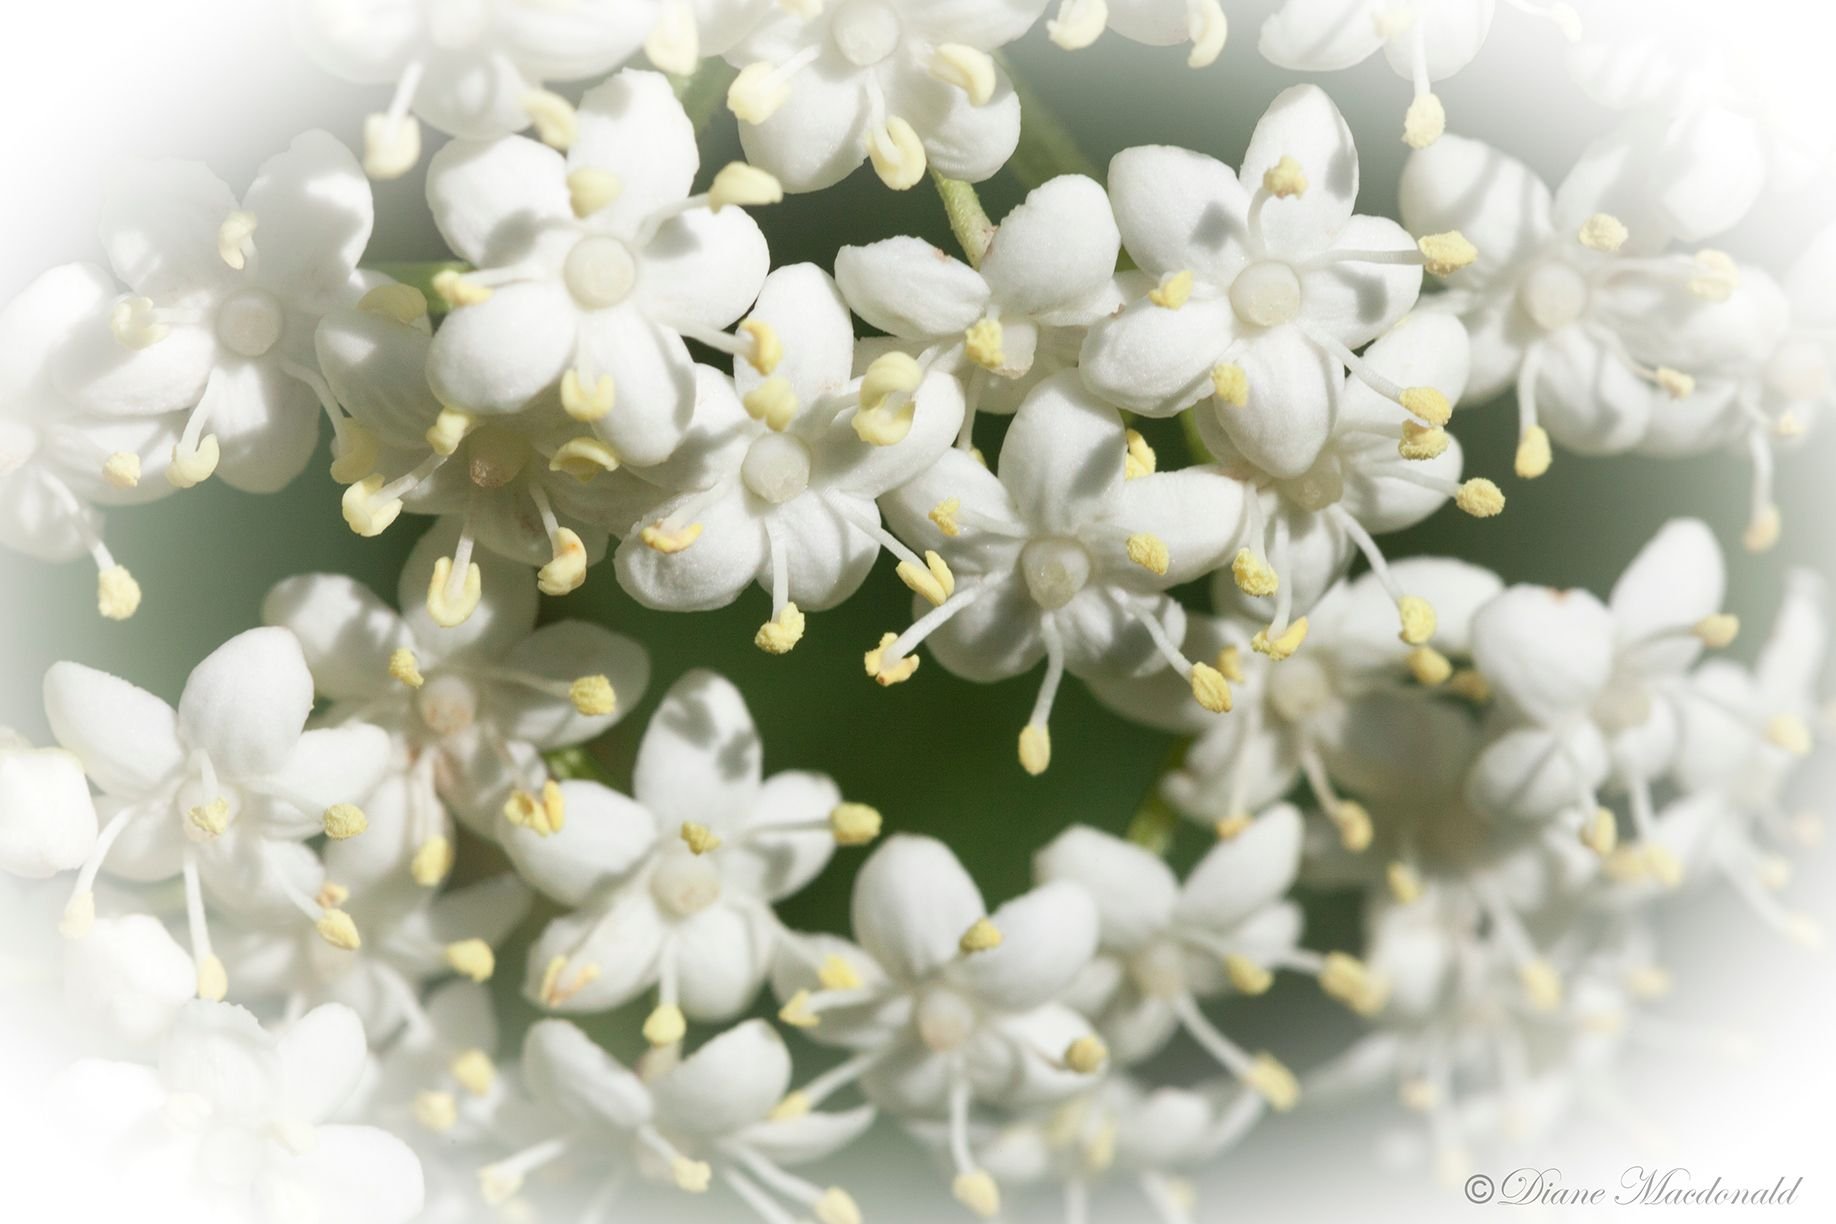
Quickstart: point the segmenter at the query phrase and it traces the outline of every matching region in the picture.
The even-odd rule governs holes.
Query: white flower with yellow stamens
[[[61,930],[80,938],[95,916],[94,884],[100,869],[139,881],[183,877],[192,953],[202,994],[222,998],[224,974],[206,928],[205,898],[236,915],[274,925],[302,914],[325,942],[351,948],[362,938],[347,913],[319,896],[325,874],[318,858],[301,842],[362,820],[359,807],[387,769],[389,741],[385,731],[357,720],[340,727],[305,730],[314,688],[299,641],[284,628],[259,628],[230,639],[192,670],[176,710],[157,697],[111,675],[71,662],[54,663],[43,681],[47,722],[60,743],[76,755],[102,797],[97,806],[104,826],[75,880]]]
[[[1312,466],[1327,442],[1344,369],[1430,426],[1445,425],[1452,401],[1440,387],[1399,385],[1373,370],[1353,352],[1386,331],[1417,302],[1423,267],[1453,267],[1471,254],[1449,234],[1419,246],[1391,220],[1353,214],[1358,188],[1357,153],[1344,120],[1327,95],[1314,86],[1295,86],[1278,96],[1256,126],[1239,175],[1219,161],[1187,150],[1158,146],[1125,150],[1111,163],[1108,188],[1125,247],[1143,272],[1158,280],[1160,289],[1092,328],[1082,351],[1082,370],[1091,387],[1124,408],[1149,416],[1170,416],[1196,404],[1216,417],[1238,451],[1279,480],[1297,478]]]
[[[728,105],[741,121],[741,140],[749,158],[778,176],[791,192],[815,191],[839,182],[866,160],[891,188],[910,189],[931,169],[950,178],[978,182],[992,176],[1013,155],[1020,133],[1020,104],[1005,73],[989,54],[1027,33],[1048,0],[837,0],[821,5],[783,5],[725,55],[741,72],[728,94]]]
[[[651,465],[667,458],[687,434],[695,403],[695,367],[685,342],[694,341],[770,363],[776,340],[763,325],[746,324],[734,336],[723,332],[751,307],[767,274],[769,258],[764,237],[742,206],[773,202],[778,185],[744,166],[727,167],[704,195],[689,194],[700,163],[693,128],[664,76],[628,69],[588,92],[581,102],[577,136],[566,155],[524,137],[450,143],[429,164],[428,195],[437,224],[454,251],[477,270],[447,278],[439,288],[456,307],[434,338],[428,361],[428,380],[438,401],[485,424],[557,389],[564,410],[623,463]]]
[[[168,1032],[186,1004],[198,994],[197,970],[189,954],[177,943],[161,920],[148,914],[130,913],[97,918],[90,933],[80,940],[65,942],[63,958],[63,990],[74,1020],[82,1026],[98,1020],[103,1032],[133,1048],[157,1042]]]
[[[402,1024],[386,1044],[371,1036],[379,1067],[366,1097],[366,1115],[386,1125],[416,1148],[425,1163],[451,1175],[460,1144],[472,1150],[501,1143],[500,1130],[521,1105],[511,1082],[519,1080],[517,1067],[499,1067],[500,1042],[499,1027],[490,986],[457,977],[429,990],[425,996],[407,995]],[[466,1207],[474,1206],[478,1189],[467,1168],[463,1174]]]
[[[772,613],[756,639],[761,648],[780,655],[795,646],[802,633],[804,613],[832,608],[857,590],[884,549],[892,551],[908,584],[944,599],[952,579],[899,542],[882,525],[875,499],[925,471],[956,438],[963,419],[963,388],[949,373],[937,369],[876,393],[874,376],[852,381],[853,325],[832,281],[814,265],[798,265],[773,272],[753,314],[786,340],[785,361],[769,376],[745,360],[736,365],[739,397],[726,385],[705,386],[689,435],[676,455],[662,465],[620,473],[612,492],[624,538],[615,558],[622,587],[647,606],[688,611],[724,606],[755,581],[772,595]],[[901,420],[896,440],[862,434],[862,420]]]
[[[1210,471],[1159,472],[1125,480],[1129,442],[1120,415],[1088,392],[1073,372],[1041,382],[1018,411],[1001,449],[998,477],[961,450],[944,454],[929,470],[882,500],[891,524],[913,548],[938,553],[954,576],[954,591],[934,607],[926,602],[917,621],[901,635],[890,634],[865,658],[869,675],[885,685],[906,678],[916,666],[915,649],[925,641],[949,670],[984,683],[1020,674],[1045,661],[1046,675],[1018,746],[1022,765],[1031,773],[1043,772],[1050,760],[1049,715],[1063,675],[1123,677],[1172,667],[1204,708],[1221,714],[1231,705],[1227,684],[1210,660],[1188,660],[1176,645],[1184,635],[1184,612],[1165,591],[1217,569],[1240,537],[1244,500],[1242,485]]]
[[[500,818],[498,835],[523,877],[573,911],[552,921],[532,947],[525,977],[525,994],[551,1011],[596,1012],[619,1006],[656,988],[658,1000],[643,1029],[656,1047],[680,1042],[687,1020],[729,1020],[750,1004],[763,983],[781,930],[770,906],[803,889],[826,865],[838,843],[856,844],[860,815],[826,776],[791,770],[762,779],[759,733],[737,689],[713,672],[689,672],[668,692],[639,745],[631,799],[594,782],[567,782],[560,787],[570,814],[563,827],[544,833]]]
[[[1227,14],[1222,0],[1058,0],[1056,16],[1045,24],[1053,43],[1068,50],[1079,50],[1092,44],[1107,29],[1131,40],[1151,46],[1190,45],[1186,63],[1194,69],[1208,67],[1221,55],[1228,37]]]
[[[487,555],[470,564],[489,577],[477,608],[462,625],[444,628],[426,608],[427,591],[437,565],[453,548],[454,527],[449,524],[423,536],[404,566],[398,598],[406,611],[398,614],[362,584],[342,575],[308,573],[277,584],[264,602],[264,618],[297,634],[318,692],[331,701],[324,717],[334,726],[353,719],[383,727],[393,739],[389,770],[372,795],[374,829],[330,848],[336,882],[356,891],[391,880],[404,869],[424,888],[440,883],[452,866],[453,846],[449,810],[479,834],[489,836],[507,802],[541,807],[551,779],[540,754],[592,740],[640,702],[649,679],[649,658],[638,644],[597,625],[566,619],[536,629],[538,596],[525,567]]]
[[[424,1206],[421,1163],[403,1142],[378,1127],[330,1122],[356,1094],[367,1062],[363,1028],[354,1014],[339,1005],[322,1005],[272,1034],[240,1006],[197,1000],[184,1007],[161,1046],[157,1067],[91,1058],[78,1061],[60,1074],[47,1090],[73,1128],[70,1150],[94,1160],[66,1189],[73,1197],[95,1194],[101,1202],[128,1196],[197,1214],[215,1213],[272,1224],[308,1214],[368,1224],[407,1224]],[[79,1198],[68,1204],[77,1215],[89,1215]]]

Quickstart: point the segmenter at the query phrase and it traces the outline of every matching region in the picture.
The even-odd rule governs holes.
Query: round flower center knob
[[[418,712],[423,723],[432,731],[441,736],[453,735],[471,727],[476,720],[478,700],[477,693],[471,684],[457,675],[437,675],[429,678],[419,690],[416,699]]]
[[[690,917],[703,911],[720,898],[722,884],[721,874],[711,855],[697,855],[684,849],[664,856],[651,879],[652,896],[665,911],[680,918]]]
[[[1030,594],[1041,607],[1047,610],[1055,610],[1065,605],[1087,585],[1091,572],[1091,560],[1086,550],[1075,540],[1056,538],[1033,540],[1023,548],[1020,558],[1022,574]]]
[[[1520,304],[1538,326],[1549,331],[1568,325],[1580,317],[1586,307],[1589,295],[1587,283],[1580,271],[1565,262],[1552,261],[1535,268],[1524,281],[1519,294]]]
[[[1169,941],[1158,941],[1148,946],[1131,959],[1129,966],[1130,974],[1143,994],[1153,998],[1174,998],[1186,993],[1186,986],[1183,957],[1180,949]]]
[[[1271,327],[1293,320],[1299,314],[1301,302],[1301,288],[1298,276],[1290,265],[1276,260],[1264,260],[1250,264],[1234,280],[1229,291],[1230,302],[1239,319],[1254,326]]]
[[[449,51],[467,48],[482,40],[488,29],[490,21],[490,0],[440,0],[436,3],[426,6],[429,38],[438,49]]]
[[[1324,708],[1331,699],[1332,687],[1326,671],[1317,660],[1303,653],[1288,659],[1269,671],[1270,700],[1278,716],[1290,722],[1299,722]]]
[[[580,306],[587,309],[600,309],[617,305],[628,297],[635,283],[637,271],[636,261],[629,248],[617,239],[605,236],[591,236],[578,241],[565,259],[563,278],[569,290]]]
[[[808,447],[801,439],[769,432],[751,444],[741,468],[742,481],[752,493],[774,505],[785,503],[803,493],[808,487],[811,470],[811,455]]]
[[[1823,353],[1815,342],[1805,339],[1793,339],[1780,346],[1766,366],[1766,378],[1770,387],[1785,399],[1795,401],[1814,400],[1822,397],[1830,384],[1830,371]]]
[[[244,357],[253,358],[266,354],[280,338],[284,323],[284,312],[279,302],[265,290],[252,289],[239,292],[229,298],[219,309],[217,319],[217,333],[220,341],[232,351]]]
[[[957,991],[944,987],[937,987],[925,994],[919,1002],[915,1015],[915,1023],[920,1039],[933,1052],[944,1053],[958,1049],[974,1034],[978,1016],[973,1003]]]
[[[898,46],[901,33],[900,21],[892,6],[884,0],[848,0],[835,15],[831,29],[832,37],[837,48],[845,59],[856,67],[865,68],[878,64],[891,55]]]

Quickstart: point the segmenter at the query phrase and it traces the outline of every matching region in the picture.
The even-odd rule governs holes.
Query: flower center
[[[441,737],[459,733],[471,727],[477,717],[478,696],[472,685],[461,677],[449,674],[430,677],[419,691],[416,699],[418,712],[424,725]]]
[[[946,987],[937,987],[928,991],[921,999],[916,1010],[915,1023],[921,1040],[927,1048],[939,1054],[959,1049],[974,1033],[977,1023],[977,1012],[972,1002],[957,991]]]
[[[1299,314],[1301,300],[1301,289],[1298,277],[1291,266],[1278,260],[1264,260],[1250,264],[1234,279],[1229,291],[1230,302],[1239,319],[1254,326],[1271,327],[1291,321]]]
[[[478,43],[485,36],[490,20],[490,0],[436,0],[427,7],[428,37],[437,48],[448,51],[462,49]]]
[[[1817,344],[1804,338],[1785,341],[1774,354],[1766,367],[1766,382],[1777,394],[1791,401],[1815,400],[1821,397],[1829,386],[1830,371],[1824,355]]]
[[[688,918],[705,910],[720,897],[722,882],[721,874],[710,854],[696,855],[684,849],[663,857],[651,879],[650,885],[653,897],[663,909],[679,918]]]
[[[1087,585],[1091,572],[1091,560],[1083,546],[1073,539],[1047,538],[1032,541],[1023,548],[1020,557],[1021,571],[1029,591],[1036,602],[1045,610],[1054,610],[1064,606]]]
[[[1337,455],[1328,452],[1322,454],[1310,469],[1298,477],[1280,483],[1281,492],[1285,498],[1305,510],[1319,511],[1338,502],[1344,494],[1344,475]]]
[[[628,297],[636,281],[637,267],[633,254],[623,242],[607,236],[591,236],[578,241],[565,259],[563,277],[569,291],[584,309],[601,309],[616,305]]]
[[[741,475],[745,486],[757,496],[775,505],[785,503],[803,493],[808,486],[811,470],[811,454],[807,445],[799,438],[768,432],[752,443],[742,464]]]
[[[1520,304],[1538,326],[1548,332],[1573,323],[1585,310],[1588,299],[1588,289],[1585,279],[1577,269],[1563,261],[1554,260],[1542,264],[1533,270],[1522,284],[1519,293]]]
[[[527,463],[532,453],[531,447],[522,435],[502,427],[486,426],[471,434],[467,440],[468,479],[479,488],[489,490],[501,488],[516,478]]]
[[[1132,978],[1143,994],[1153,998],[1174,998],[1187,992],[1182,952],[1171,942],[1162,940],[1151,944],[1131,959],[1129,969]]]
[[[836,13],[831,26],[831,36],[838,50],[848,62],[859,68],[867,68],[880,63],[892,54],[899,44],[901,29],[899,18],[887,0],[850,0]]]
[[[1332,696],[1332,687],[1324,667],[1314,658],[1302,652],[1284,661],[1280,666],[1268,669],[1269,699],[1278,716],[1291,723],[1301,722],[1327,705]]]
[[[284,311],[273,295],[264,290],[250,289],[233,294],[219,309],[216,322],[218,338],[229,349],[243,357],[256,358],[266,354],[280,338],[284,323]]]

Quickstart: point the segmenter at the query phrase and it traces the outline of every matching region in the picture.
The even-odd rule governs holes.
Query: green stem
[[[947,178],[933,171],[933,180],[946,211],[952,231],[972,266],[979,267],[994,236],[995,226],[990,220],[973,184]]]
[[[1212,410],[1207,401],[1201,401],[1193,410],[1179,413],[1179,422],[1190,459],[1193,464],[1206,464],[1215,462],[1215,457],[1209,450],[1202,438],[1197,425],[1197,412]]]
[[[1018,147],[1006,168],[1030,189],[1063,174],[1080,174],[1102,182],[1102,172],[1083,152],[1068,128],[1041,99],[1005,57],[996,58],[1008,77],[1021,106],[1022,124]]]
[[[610,778],[605,768],[583,747],[576,746],[557,750],[544,754],[544,760],[551,776],[560,781],[587,780],[610,784]]]

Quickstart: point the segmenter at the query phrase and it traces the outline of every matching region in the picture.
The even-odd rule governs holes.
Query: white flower
[[[130,1046],[141,1046],[161,1039],[197,991],[198,977],[192,960],[159,919],[147,914],[132,913],[114,917],[98,917],[87,937],[65,945],[63,982],[65,998],[81,1018],[98,1018],[107,1033]]]
[[[1419,250],[1397,224],[1385,219],[1352,214],[1358,188],[1357,153],[1344,120],[1327,95],[1314,86],[1295,86],[1276,98],[1255,129],[1239,175],[1209,156],[1155,145],[1125,150],[1110,164],[1109,191],[1125,245],[1134,262],[1159,285],[1120,314],[1093,327],[1082,351],[1083,372],[1091,387],[1124,408],[1151,416],[1170,416],[1204,400],[1242,455],[1278,479],[1296,478],[1311,467],[1328,439],[1343,369],[1433,426],[1444,425],[1452,402],[1439,388],[1398,386],[1351,352],[1382,334],[1416,303],[1424,263],[1440,269],[1471,257],[1459,235],[1439,235]]]
[[[960,436],[967,447],[977,408],[1011,413],[1026,392],[1044,378],[1074,365],[1086,329],[1125,304],[1114,275],[1121,239],[1102,186],[1083,176],[1065,174],[1035,189],[990,233],[986,251],[973,269],[919,238],[896,237],[861,247],[843,246],[836,256],[836,280],[851,308],[867,322],[919,352],[920,365],[950,370],[968,383],[970,407]]]
[[[765,979],[780,929],[770,906],[804,888],[825,867],[838,841],[858,844],[878,833],[878,813],[842,802],[837,786],[823,775],[787,770],[762,781],[759,733],[737,689],[716,674],[696,670],[676,682],[653,717],[639,748],[631,799],[591,781],[561,784],[569,818],[555,828],[500,819],[498,835],[523,877],[574,911],[550,922],[531,950],[525,982],[527,996],[551,1009],[585,1012],[609,1010],[656,988],[659,1001],[643,1028],[653,1046],[670,1046],[681,1040],[686,1019],[729,1020],[750,1004]]]
[[[324,874],[317,856],[300,843],[325,831],[347,836],[364,824],[358,806],[387,768],[387,734],[364,723],[304,731],[312,703],[312,681],[297,638],[282,628],[258,628],[232,638],[201,662],[189,676],[176,711],[161,699],[114,676],[71,662],[54,663],[44,681],[46,717],[57,740],[78,757],[102,797],[97,808],[105,823],[73,886],[62,929],[73,938],[84,935],[95,915],[94,880],[105,863],[114,874],[137,880],[164,880],[182,874],[200,994],[221,999],[226,979],[205,925],[204,897],[243,916],[274,923],[302,913],[327,942],[354,947],[360,938],[348,915],[317,897]]]
[[[741,141],[749,158],[778,176],[792,192],[816,191],[840,181],[867,159],[886,185],[903,191],[922,181],[927,167],[949,178],[978,182],[994,175],[1014,152],[1020,135],[1020,103],[1004,72],[989,53],[1027,33],[1048,0],[839,0],[819,6],[783,6],[726,55],[742,71],[729,92],[728,104],[741,121]]]
[[[81,762],[74,754],[57,748],[37,749],[0,728],[0,870],[30,879],[42,879],[81,867],[94,848],[97,835],[97,815]]]
[[[755,581],[772,594],[772,616],[755,639],[761,648],[780,655],[795,646],[803,631],[804,612],[830,609],[857,591],[884,547],[896,554],[909,584],[928,585],[938,581],[923,562],[882,527],[875,499],[926,470],[956,437],[963,419],[963,388],[946,372],[917,373],[894,391],[850,379],[853,349],[852,324],[832,281],[812,264],[776,270],[768,280],[754,315],[787,340],[785,363],[769,378],[743,360],[735,369],[743,402],[720,376],[706,373],[693,427],[675,458],[655,467],[627,471],[615,487],[624,539],[615,558],[622,586],[644,605],[684,611],[724,606]],[[866,427],[889,417],[901,422],[886,435]]]
[[[793,1095],[799,1108],[815,1104],[857,1078],[871,1101],[898,1117],[946,1119],[958,1198],[986,1217],[999,1192],[985,1171],[974,1166],[969,1149],[969,1111],[973,1102],[1020,1109],[1063,1100],[1088,1087],[1108,1059],[1087,1021],[1058,1001],[1097,949],[1098,908],[1081,886],[1067,882],[1042,885],[989,913],[973,880],[944,843],[925,837],[898,834],[869,856],[855,880],[852,915],[857,946],[832,935],[786,939],[773,972],[773,989],[786,1001],[779,1017],[817,1039],[859,1052]]]
[[[328,849],[328,861],[339,883],[359,891],[384,882],[406,865],[417,882],[432,888],[453,865],[449,808],[475,832],[488,837],[507,801],[526,814],[560,802],[540,753],[583,743],[601,734],[641,700],[649,679],[649,658],[635,642],[591,623],[564,619],[536,629],[538,597],[524,567],[488,556],[470,564],[488,578],[474,614],[457,627],[444,627],[426,610],[426,594],[455,537],[451,525],[434,529],[419,541],[404,567],[398,597],[406,612],[398,614],[360,583],[339,574],[304,574],[277,584],[264,602],[263,619],[295,632],[318,692],[332,701],[325,717],[333,726],[356,720],[386,729],[393,739],[389,772],[372,794],[372,831]]]
[[[883,507],[899,536],[940,561],[936,569],[953,577],[904,635],[888,634],[866,658],[867,672],[884,685],[908,678],[918,665],[911,652],[927,640],[944,667],[985,683],[1025,672],[1044,659],[1047,671],[1018,748],[1022,765],[1031,773],[1043,772],[1050,758],[1048,719],[1063,674],[1133,676],[1170,666],[1190,683],[1195,699],[1215,713],[1230,707],[1225,681],[1208,662],[1188,660],[1175,645],[1184,635],[1184,611],[1164,592],[1216,569],[1240,535],[1244,500],[1241,485],[1206,470],[1145,474],[1125,480],[1128,441],[1119,413],[1087,392],[1075,373],[1065,372],[1038,385],[1018,411],[1001,449],[998,478],[964,451],[947,452],[931,469],[884,499]]]
[[[1479,54],[1490,32],[1497,0],[1419,0],[1405,5],[1381,0],[1286,0],[1279,11],[1266,20],[1259,35],[1259,52],[1274,65],[1302,72],[1336,71],[1354,66],[1381,49],[1394,73],[1413,83],[1414,95],[1403,125],[1403,140],[1412,147],[1423,148],[1437,140],[1446,128],[1445,108],[1431,86],[1460,72]],[[1534,0],[1516,3],[1517,8],[1552,21],[1571,42],[1581,38],[1582,22],[1573,5],[1563,0]]]
[[[1191,43],[1187,64],[1194,69],[1211,66],[1222,52],[1229,32],[1226,16],[1221,0],[1060,0],[1056,18],[1047,22],[1047,33],[1058,46],[1074,51],[1091,45],[1106,28],[1126,38],[1154,47]]]
[[[175,401],[191,408],[165,468],[167,482],[185,489],[220,471],[225,483],[248,492],[275,492],[303,470],[317,442],[321,410],[337,422],[339,415],[317,368],[312,335],[320,317],[333,307],[356,302],[368,280],[356,269],[372,231],[373,207],[368,183],[348,149],[323,131],[298,136],[287,150],[263,163],[242,201],[202,163],[167,160],[131,164],[116,179],[102,207],[102,241],[116,273],[131,292],[113,303],[107,340],[71,351],[69,377],[84,380],[86,398],[100,410],[126,413],[149,401],[165,410]]]
[[[432,158],[427,193],[437,224],[453,250],[479,270],[441,283],[456,308],[434,337],[428,361],[428,380],[439,401],[457,410],[456,431],[486,423],[481,419],[515,412],[558,385],[564,409],[608,445],[619,463],[652,464],[667,458],[688,431],[695,402],[694,367],[685,340],[751,356],[767,367],[775,340],[764,327],[743,327],[743,339],[722,333],[752,305],[768,273],[768,248],[755,222],[735,205],[771,202],[777,184],[743,167],[722,174],[707,195],[689,195],[700,162],[693,129],[664,76],[628,69],[588,92],[581,103],[577,134],[566,156],[524,137],[453,142]]]
[[[489,986],[459,977],[435,987],[422,999],[406,996],[412,1006],[403,1009],[404,1022],[392,1043],[379,1052],[380,1068],[366,1095],[366,1115],[385,1122],[413,1142],[431,1168],[450,1173],[457,1154],[453,1147],[464,1144],[473,1150],[495,1144],[517,1108],[513,1090],[496,1061],[500,1041],[494,1000]],[[467,1176],[462,1188],[442,1187],[474,1208],[475,1190]]]
[[[274,1222],[339,1219],[366,1224],[405,1224],[422,1209],[421,1165],[402,1141],[375,1127],[327,1123],[354,1090],[366,1062],[362,1026],[349,1010],[330,1004],[303,1015],[274,1037],[244,1008],[197,1000],[186,1006],[163,1043],[157,1068],[91,1059],[70,1066],[51,1087],[51,1097],[88,1152],[107,1161],[92,1171],[103,1178],[102,1194],[137,1193],[141,1200],[217,1217]],[[69,1192],[87,1196],[80,1183]]]

